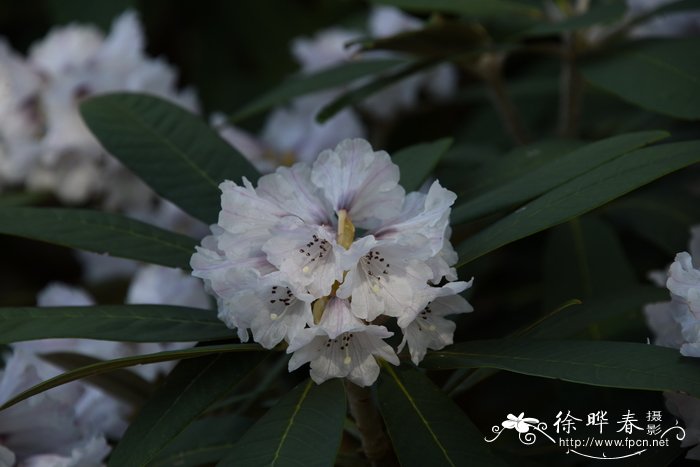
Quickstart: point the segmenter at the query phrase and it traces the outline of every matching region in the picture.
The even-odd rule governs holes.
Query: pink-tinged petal
[[[373,226],[377,219],[387,219],[398,215],[404,198],[404,190],[399,184],[399,170],[386,152],[373,150],[369,143],[361,139],[348,139],[339,143],[336,148],[323,151],[313,165],[311,178],[314,184],[319,187],[335,211],[346,210],[352,222],[358,227],[365,228]]]

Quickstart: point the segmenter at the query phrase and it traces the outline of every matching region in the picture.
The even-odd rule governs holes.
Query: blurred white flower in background
[[[47,461],[64,458],[90,462],[75,465],[99,465],[108,452],[104,434],[119,435],[126,429],[128,415],[121,404],[98,390],[81,383],[61,386],[40,394],[0,412],[0,445],[13,453],[19,465],[63,465],[57,462],[52,464]],[[0,373],[0,403],[4,403],[16,394],[60,373],[59,369],[41,360],[31,353],[16,348],[6,361],[6,366]],[[99,416],[94,416],[94,409],[99,410]],[[86,411],[86,404],[93,409]]]
[[[128,11],[116,19],[109,34],[105,36],[94,27],[86,25],[70,25],[54,29],[42,40],[32,46],[26,61],[14,54],[3,44],[0,55],[3,66],[2,87],[10,91],[0,94],[0,185],[26,184],[29,189],[50,191],[67,203],[81,203],[95,196],[102,197],[110,209],[145,209],[154,202],[154,194],[116,160],[108,156],[80,119],[78,104],[86,97],[112,91],[134,91],[157,95],[177,103],[191,110],[196,110],[197,104],[193,91],[177,91],[176,72],[162,60],[146,56],[142,30],[136,14]]]
[[[696,36],[700,34],[700,11],[680,11],[673,13],[669,13],[656,16],[634,28],[630,32],[630,36],[635,37],[643,38],[650,37],[679,37]],[[626,0],[627,6],[627,20],[636,18],[648,13],[662,6],[672,4],[675,0]]]
[[[626,11],[622,18],[615,22],[607,24],[596,24],[581,30],[580,36],[591,45],[596,46],[613,36],[624,31],[629,37],[642,39],[647,38],[666,38],[696,36],[700,34],[700,11],[688,9],[681,11],[655,15],[651,19],[641,20],[644,16],[660,7],[672,4],[678,0],[626,0]],[[567,3],[556,2],[551,0],[545,0],[544,9],[550,20],[555,23],[562,21],[569,17],[583,15],[589,11],[590,1],[584,1],[576,2],[574,8],[566,7]],[[640,22],[636,26],[630,27],[632,22]],[[629,31],[624,30],[631,27]]]
[[[119,439],[125,430],[131,410],[129,406],[101,390],[81,381],[76,381],[37,395],[0,413],[0,444],[10,451],[0,450],[0,455],[10,459],[10,452],[21,466],[39,466],[96,467],[109,451],[106,439]],[[62,373],[62,369],[42,359],[42,355],[58,352],[76,353],[104,360],[190,347],[192,343],[128,343],[82,339],[44,339],[13,344],[4,370],[0,372],[0,404],[36,384]],[[133,304],[166,304],[209,309],[209,297],[204,291],[200,281],[180,270],[150,265],[141,268],[133,279],[127,293],[126,302]],[[90,306],[96,303],[85,289],[52,282],[37,297],[37,306]],[[151,382],[170,371],[175,362],[164,362],[151,365],[140,365],[130,370]]]
[[[318,92],[294,99],[286,105],[274,109],[268,117],[259,135],[255,136],[226,123],[226,119],[220,114],[213,116],[212,124],[219,129],[220,135],[239,151],[262,173],[269,173],[281,165],[289,165],[299,161],[311,162],[324,148],[332,147],[347,138],[367,137],[367,132],[358,113],[351,108],[344,109],[324,123],[317,122],[316,117],[321,109],[342,93],[349,90],[349,85]],[[412,109],[418,104],[423,93],[436,100],[444,100],[453,95],[457,88],[457,71],[452,65],[444,64],[424,72],[417,73],[369,97],[360,103],[359,107],[379,119],[390,120],[403,111]],[[358,45],[347,44],[365,36],[364,32],[335,27],[318,32],[312,37],[300,37],[293,40],[291,47],[292,54],[299,65],[301,75],[312,74],[344,63],[402,57],[398,53],[373,51],[361,53]],[[423,28],[423,22],[392,7],[381,6],[373,8],[368,19],[368,32],[372,37],[380,38]],[[358,84],[363,84],[367,80],[359,80]]]
[[[66,203],[82,203],[97,198],[106,210],[120,212],[160,227],[196,236],[204,235],[207,227],[167,201],[161,199],[137,177],[103,150],[81,119],[78,106],[81,100],[90,96],[113,91],[127,91],[142,92],[162,97],[193,111],[199,107],[193,90],[177,90],[177,72],[162,59],[149,57],[145,52],[144,35],[136,13],[130,10],[115,19],[109,34],[105,36],[93,26],[74,24],[53,29],[45,38],[32,46],[26,59],[16,54],[0,39],[0,188],[16,187],[52,193]],[[78,252],[78,258],[83,266],[84,279],[90,284],[132,275],[138,268],[137,262],[84,252]]]
[[[383,325],[395,317],[415,362],[419,362],[428,348],[439,349],[452,342],[454,324],[444,319],[445,315],[472,311],[465,299],[455,297],[472,283],[443,281],[457,278],[452,266],[457,258],[443,253],[451,248],[447,237],[450,208],[457,197],[434,181],[427,193],[406,193],[398,184],[399,170],[385,151],[374,151],[366,140],[350,139],[322,152],[312,164],[301,162],[261,177],[256,188],[245,178],[242,187],[230,181],[222,182],[222,209],[218,224],[212,227],[212,235],[205,238],[190,262],[195,276],[203,279],[207,289],[218,299],[220,318],[245,341],[249,338],[247,329],[252,329],[253,339],[269,349],[284,341],[292,355],[290,370],[311,361],[311,377],[318,383],[333,377],[346,377],[362,387],[374,383],[379,371],[374,355],[398,365],[395,351],[382,340],[394,335]]]

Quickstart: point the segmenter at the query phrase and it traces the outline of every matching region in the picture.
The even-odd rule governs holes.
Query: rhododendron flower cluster
[[[298,163],[261,177],[256,187],[244,178],[242,186],[228,180],[221,184],[222,206],[218,222],[190,260],[194,275],[203,279],[208,290],[217,298],[220,318],[246,342],[251,331],[254,340],[269,349],[285,341],[292,356],[289,365],[290,371],[310,361],[312,378],[319,383],[330,378],[345,377],[362,387],[374,383],[380,370],[375,356],[398,365],[396,352],[385,340],[394,334],[386,328],[394,318],[403,335],[399,350],[408,345],[412,360],[417,364],[429,349],[439,349],[451,343],[455,324],[444,316],[472,310],[459,294],[472,284],[458,280],[453,266],[457,257],[449,241],[449,212],[457,196],[435,181],[426,192],[406,193],[399,183],[399,169],[385,151],[376,151],[363,139],[347,139],[334,148],[323,151],[313,163]]]

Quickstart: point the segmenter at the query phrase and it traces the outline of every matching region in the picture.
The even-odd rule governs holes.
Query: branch
[[[383,429],[382,419],[373,403],[370,390],[356,385],[346,380],[345,381],[345,387],[349,403],[350,412],[360,433],[363,451],[373,467],[375,467],[394,464],[390,461],[393,457],[391,449],[391,445]]]
[[[516,107],[508,95],[502,76],[502,66],[504,58],[503,54],[492,53],[488,53],[483,55],[476,66],[476,72],[483,79],[487,85],[494,105],[508,133],[517,145],[521,145],[525,144],[529,141],[529,137],[522,123]]]

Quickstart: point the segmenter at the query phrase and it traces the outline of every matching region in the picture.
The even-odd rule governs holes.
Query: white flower
[[[312,162],[321,150],[334,146],[344,139],[362,137],[366,136],[366,131],[358,115],[351,109],[346,109],[338,113],[324,123],[318,123],[316,117],[321,108],[333,98],[335,92],[321,92],[298,98],[284,106],[276,109],[269,115],[259,136],[256,137],[225,123],[221,116],[216,116],[213,121],[221,136],[241,153],[262,173],[270,173],[280,166],[287,166],[299,161]]]
[[[682,355],[693,357],[700,357],[700,269],[692,256],[686,252],[677,253],[675,260],[668,269],[666,285],[671,293],[671,301],[645,306],[645,312],[649,325],[656,336],[655,342],[659,345],[669,346],[680,349]],[[694,255],[698,253],[700,226],[696,226],[691,229],[691,236],[690,248]],[[656,272],[651,276],[656,282],[662,273]]]
[[[263,250],[267,253],[268,261],[277,267],[287,279],[296,295],[309,294],[315,297],[321,297],[330,294],[333,284],[337,281],[341,281],[348,262],[345,258],[347,254],[344,248],[336,243],[335,232],[327,226],[307,224],[295,217],[288,217],[281,221],[272,233],[272,237],[265,243]]]
[[[673,301],[649,304],[645,305],[643,310],[645,315],[647,324],[656,337],[654,341],[655,345],[679,349],[684,343],[680,324],[674,318],[674,308],[684,308],[683,304],[677,301]]]
[[[176,90],[176,72],[164,62],[146,56],[142,30],[135,12],[126,12],[116,19],[107,37],[94,27],[73,24],[55,29],[42,40],[32,46],[26,62],[11,53],[4,43],[0,44],[0,102],[0,186],[5,178],[11,184],[24,183],[30,190],[54,192],[64,202],[81,203],[98,196],[108,210],[151,210],[156,196],[147,186],[115,160],[106,156],[100,145],[85,126],[79,114],[78,104],[85,97],[112,91],[135,91],[158,95],[192,110],[198,108],[193,92]]]
[[[70,456],[72,450],[79,447],[88,439],[99,438],[104,442],[103,433],[119,436],[126,427],[126,413],[123,407],[96,389],[91,388],[80,382],[75,382],[37,395],[0,412],[0,443],[14,453],[21,465],[32,456],[39,454],[48,454],[62,456]],[[60,373],[58,369],[42,361],[27,351],[16,348],[7,360],[4,370],[0,371],[0,403],[4,403],[16,394]],[[108,413],[109,417],[92,418],[89,411],[80,410],[87,398],[94,400],[96,393],[99,399],[94,405],[103,408],[103,416]]]
[[[390,156],[384,151],[374,151],[367,141],[360,139],[349,139],[341,142],[333,149],[327,149],[320,153],[313,166],[311,180],[320,189],[335,211],[345,210],[355,226],[370,228],[376,225],[373,221],[388,219],[398,214],[403,203],[404,191],[399,184],[399,168],[391,160]]]
[[[399,183],[399,171],[386,152],[376,151],[364,140],[343,140],[333,149],[322,151],[312,164],[298,163],[289,168],[283,167],[259,179],[257,188],[244,178],[242,187],[228,180],[221,184],[222,208],[218,222],[190,260],[194,276],[203,278],[207,290],[215,295],[219,306],[219,316],[230,328],[237,328],[239,339],[247,341],[251,329],[255,341],[270,349],[284,340],[293,354],[291,369],[312,360],[312,376],[317,382],[333,377],[347,377],[364,385],[373,383],[379,369],[372,354],[394,362],[386,356],[387,345],[381,340],[391,335],[380,323],[389,318],[397,318],[399,326],[412,333],[423,328],[416,323],[418,314],[432,301],[439,311],[430,323],[432,334],[426,332],[426,339],[408,337],[409,347],[416,363],[422,358],[427,348],[441,348],[451,342],[454,324],[441,317],[448,314],[468,311],[468,303],[455,295],[470,285],[463,282],[453,282],[440,287],[432,285],[457,278],[453,266],[457,257],[449,243],[449,214],[455,195],[434,182],[427,193],[410,193],[407,197]],[[354,354],[348,362],[360,362],[358,366],[338,363],[339,351],[350,348]]]
[[[311,39],[307,38],[298,38],[293,41],[292,46],[292,53],[299,64],[301,65],[303,72],[310,73],[318,71],[346,61],[349,61],[358,50],[357,46],[345,47],[349,42],[362,36],[361,32],[337,28],[332,28],[319,32]]]
[[[128,292],[127,303],[152,304],[166,304],[204,308],[209,308],[209,297],[204,291],[200,282],[179,270],[151,265],[142,268],[131,283]],[[13,348],[39,355],[52,352],[73,352],[105,360],[191,347],[193,343],[130,343],[84,339],[44,339],[35,341],[15,343]],[[37,304],[42,307],[63,306],[88,306],[96,304],[93,297],[83,289],[60,283],[51,283],[38,294]],[[130,369],[151,382],[171,370],[176,362],[163,362],[155,364],[138,366]]]
[[[15,465],[16,457],[12,451],[5,447],[0,445],[0,467],[12,467]]]
[[[658,15],[636,27],[631,32],[630,36],[639,38],[656,37],[681,37],[698,35],[700,32],[700,12],[692,11],[681,11],[674,13]],[[632,19],[638,17],[666,4],[672,3],[675,0],[627,0],[627,19]]]
[[[44,454],[29,457],[22,463],[22,467],[96,467],[104,465],[103,460],[108,455],[110,448],[104,438],[100,437],[95,437],[72,449],[68,455]]]
[[[182,306],[207,309],[209,305],[209,298],[202,287],[201,282],[181,270],[154,265],[148,265],[141,268],[132,280],[127,293],[126,303],[135,304],[157,304]]]
[[[453,321],[444,318],[448,315],[466,313],[473,311],[472,307],[463,297],[457,295],[472,285],[473,280],[468,282],[457,282],[449,283],[442,287],[431,287],[425,291],[429,298],[426,306],[411,318],[410,316],[399,318],[398,323],[403,329],[404,337],[399,347],[399,351],[407,344],[413,362],[417,365],[424,357],[428,349],[439,350],[453,343],[453,336],[456,325]]]
[[[287,105],[274,110],[267,119],[260,137],[263,143],[269,148],[268,153],[277,154],[275,165],[288,165],[292,162],[301,161],[313,161],[321,150],[334,146],[346,138],[356,138],[366,136],[366,131],[360,119],[352,109],[346,109],[338,113],[324,123],[320,123],[316,120],[316,116],[323,106],[331,101],[334,93],[323,92],[306,96],[296,99]]]
[[[362,251],[366,251],[349,271],[337,293],[340,298],[352,298],[352,310],[356,317],[371,321],[382,314],[399,318],[414,310],[420,309],[422,304],[416,302],[421,290],[427,287],[428,280],[432,278],[432,271],[425,263],[413,258],[413,249],[390,241],[376,241],[371,236]]]
[[[311,362],[311,378],[318,384],[331,378],[345,377],[359,386],[370,386],[376,379],[380,370],[375,355],[395,365],[399,365],[399,360],[392,348],[382,340],[394,335],[383,326],[365,325],[351,314],[347,301],[334,298],[327,305],[322,319],[318,326],[304,329],[288,347],[287,352],[293,354],[289,362],[289,370],[293,371],[304,363]]]
[[[18,184],[23,181],[35,163],[40,154],[39,145],[37,139],[42,130],[42,123],[39,113],[38,102],[38,96],[40,88],[40,79],[37,73],[24,63],[22,59],[12,51],[6,42],[0,38],[0,191],[4,186]]]
[[[297,335],[307,326],[313,326],[313,317],[310,303],[295,296],[289,288],[284,286],[282,281],[267,278],[254,296],[253,300],[246,305],[257,311],[251,318],[250,326],[254,339],[264,347],[271,348],[283,341],[292,342]]]
[[[679,298],[688,305],[689,309],[700,319],[700,270],[693,267],[692,256],[686,252],[680,252],[676,257],[674,262],[669,269],[669,276],[666,284],[671,293]]]

